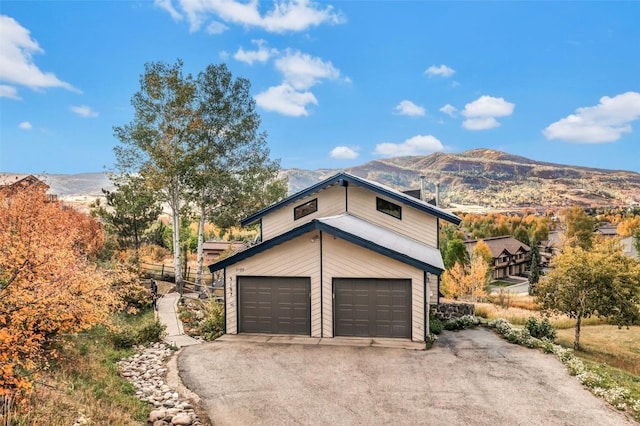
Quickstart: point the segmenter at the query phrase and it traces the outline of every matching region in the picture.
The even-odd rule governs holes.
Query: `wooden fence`
[[[222,281],[220,274],[212,274],[208,271],[203,273],[202,281],[202,285],[195,284],[196,276],[196,268],[187,267],[183,274],[183,292],[193,292],[201,294],[208,294],[217,296],[222,296]],[[143,275],[149,278],[165,281],[175,282],[175,269],[173,266],[161,264],[155,264],[144,262],[140,262],[140,269]]]

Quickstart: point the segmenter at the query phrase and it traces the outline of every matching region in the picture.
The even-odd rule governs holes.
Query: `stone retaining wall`
[[[469,303],[464,303],[448,303],[432,304],[430,307],[431,312],[440,320],[448,320],[453,318],[457,318],[461,317],[465,315],[475,315],[474,305]]]

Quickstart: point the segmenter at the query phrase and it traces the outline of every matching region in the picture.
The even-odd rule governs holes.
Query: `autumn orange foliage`
[[[90,259],[102,245],[103,233],[99,224],[92,218],[74,210],[65,208],[60,202],[49,202],[43,190],[33,187],[11,195],[0,193],[0,396],[18,397],[30,389],[40,370],[47,367],[47,361],[56,355],[53,344],[64,334],[82,331],[107,320],[111,311],[121,303],[110,287],[110,280],[100,272]]]
[[[445,271],[443,275],[442,290],[445,297],[460,300],[464,300],[474,302],[481,300],[487,296],[486,289],[489,276],[488,272],[489,268],[486,262],[481,255],[472,255],[471,261],[469,265],[462,265],[458,262],[451,268]]]

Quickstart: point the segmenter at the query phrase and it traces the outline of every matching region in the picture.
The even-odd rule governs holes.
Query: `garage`
[[[237,280],[239,301],[239,331],[251,333],[288,334],[311,335],[311,328],[310,277],[257,277],[239,276]]]
[[[334,294],[335,336],[380,337],[411,338],[411,279],[380,279],[348,278],[333,278],[333,284]]]

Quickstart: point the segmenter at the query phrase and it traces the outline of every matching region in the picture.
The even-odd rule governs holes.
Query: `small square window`
[[[399,219],[401,219],[401,213],[402,209],[401,206],[380,198],[376,198],[376,206],[377,210],[383,213],[390,215]]]
[[[294,208],[294,220],[296,220],[315,212],[318,210],[317,205],[317,198],[316,198],[298,206]]]

